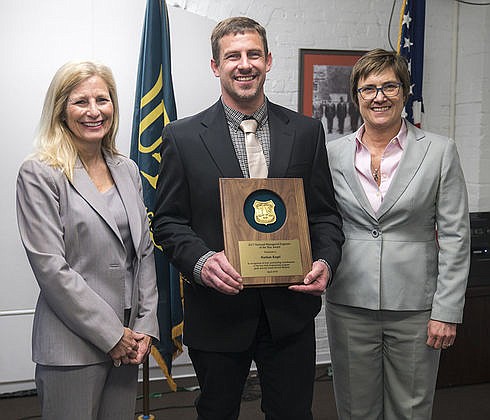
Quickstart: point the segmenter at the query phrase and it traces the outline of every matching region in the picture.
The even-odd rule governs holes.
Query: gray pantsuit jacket
[[[17,214],[20,233],[30,263],[40,287],[40,293],[35,312],[33,330],[33,361],[40,364],[64,366],[93,364],[109,360],[107,354],[123,335],[124,297],[124,266],[126,251],[114,218],[80,161],[76,162],[72,184],[62,172],[35,159],[25,160],[20,169],[17,184]],[[153,253],[153,246],[150,239],[146,209],[141,197],[141,183],[136,163],[122,156],[106,156],[106,161],[127,213],[136,256],[133,265],[132,311],[129,327],[134,330],[158,338],[157,307],[157,294]]]
[[[334,303],[376,310],[431,310],[431,319],[454,323],[461,323],[469,264],[470,235],[466,186],[454,142],[444,137],[422,131],[407,122],[408,129],[406,146],[396,173],[379,211],[374,212],[359,180],[354,164],[356,144],[355,133],[328,144],[329,160],[338,206],[343,218],[343,229],[345,237],[341,262],[331,286],[327,291],[327,300]]]

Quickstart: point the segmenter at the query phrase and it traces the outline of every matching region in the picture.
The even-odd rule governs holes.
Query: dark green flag
[[[143,186],[143,194],[151,226],[160,160],[160,149],[163,127],[169,122],[176,119],[176,111],[171,72],[169,24],[165,0],[147,0],[145,19],[142,37],[135,99],[130,156],[139,165]],[[164,251],[159,246],[155,246],[155,257],[159,297],[158,308],[158,317],[160,328],[160,341],[153,346],[152,354],[162,369],[171,388],[175,391],[176,385],[171,376],[172,360],[182,352],[183,308],[181,281],[178,271],[169,263]]]

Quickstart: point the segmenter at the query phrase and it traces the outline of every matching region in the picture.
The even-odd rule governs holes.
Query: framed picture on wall
[[[334,140],[355,131],[362,123],[357,107],[351,102],[349,80],[352,68],[355,63],[366,51],[359,51],[310,49],[300,49],[300,66],[299,99],[298,103],[299,112],[322,121],[328,141]]]

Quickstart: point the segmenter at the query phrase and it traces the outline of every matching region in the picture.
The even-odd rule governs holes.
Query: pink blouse
[[[400,162],[407,137],[407,128],[404,120],[402,120],[402,124],[399,132],[388,144],[385,149],[381,158],[380,167],[380,185],[378,186],[373,177],[371,169],[371,155],[367,147],[361,140],[365,129],[363,124],[356,133],[356,140],[357,144],[355,158],[355,166],[362,186],[369,200],[374,211],[377,212],[392,181]]]

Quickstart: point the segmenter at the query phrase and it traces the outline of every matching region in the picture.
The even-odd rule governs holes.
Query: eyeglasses
[[[375,98],[378,94],[378,92],[382,92],[384,96],[389,97],[393,97],[398,95],[402,84],[403,83],[388,83],[380,87],[369,85],[358,88],[357,91],[361,96],[365,100],[371,100]]]

